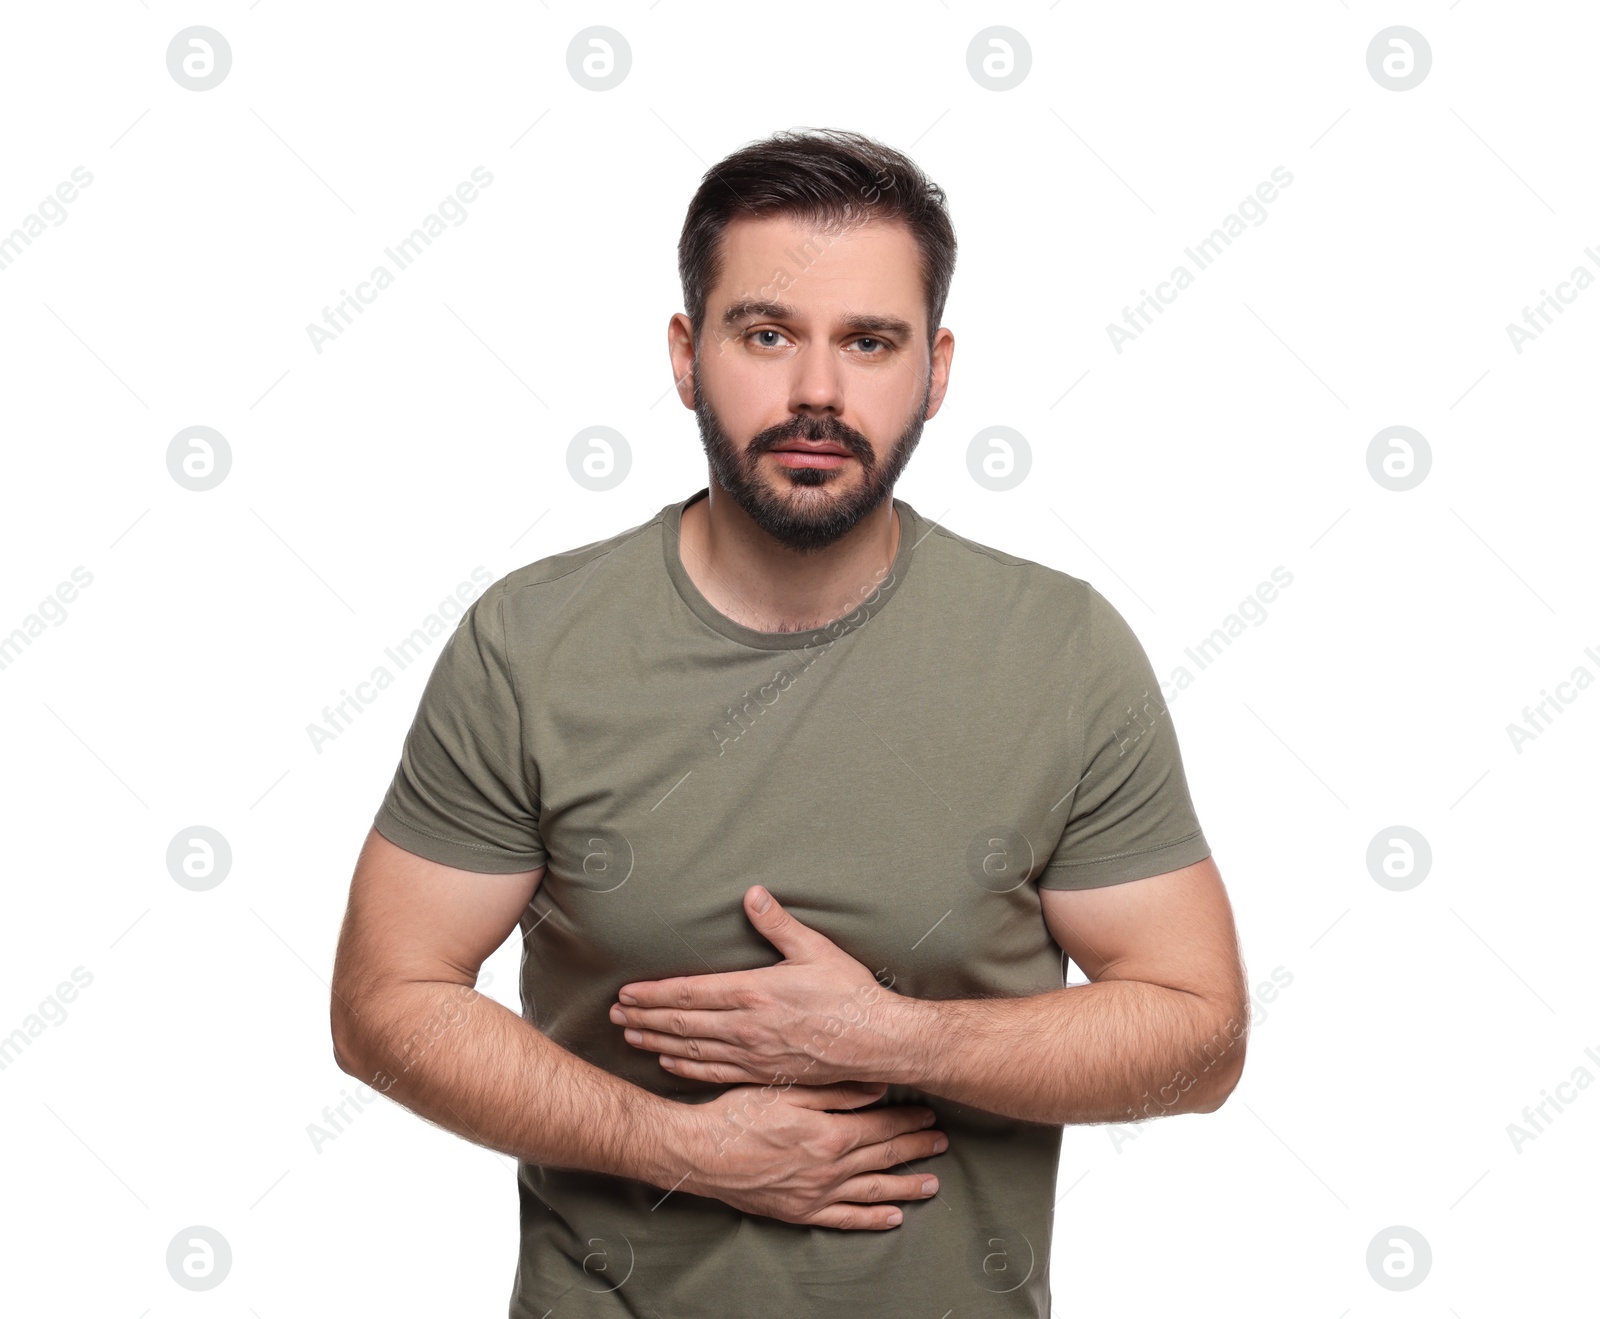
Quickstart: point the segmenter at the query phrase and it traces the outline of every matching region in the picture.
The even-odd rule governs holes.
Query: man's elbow
[[[330,1038],[335,1063],[341,1071],[355,1077],[361,1070],[361,1052],[354,1025],[358,1014],[347,998],[349,990],[341,993],[337,985],[330,1004],[329,1022]]]
[[[1242,1041],[1236,1045],[1234,1055],[1226,1067],[1218,1067],[1218,1073],[1200,1095],[1193,1111],[1205,1113],[1214,1112],[1221,1108],[1233,1091],[1242,1075],[1245,1051]]]
[[[348,1043],[343,1039],[341,1030],[337,1022],[333,1022],[330,1032],[330,1038],[334,1060],[337,1067],[343,1072],[350,1075],[354,1075],[355,1069],[348,1052]]]
[[[1223,1041],[1221,1053],[1214,1057],[1204,1074],[1205,1084],[1200,1087],[1194,1111],[1209,1113],[1219,1110],[1234,1090],[1243,1074],[1247,1050],[1248,1024],[1248,1006],[1241,1010],[1230,1014],[1225,1025],[1211,1039]]]

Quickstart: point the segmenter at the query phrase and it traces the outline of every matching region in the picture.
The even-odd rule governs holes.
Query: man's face
[[[723,236],[723,272],[708,297],[705,327],[692,361],[692,399],[712,477],[758,526],[790,549],[805,552],[832,544],[884,503],[943,396],[952,336],[941,330],[937,369],[932,371],[916,243],[905,226],[874,223],[827,236],[783,216],[731,222]]]

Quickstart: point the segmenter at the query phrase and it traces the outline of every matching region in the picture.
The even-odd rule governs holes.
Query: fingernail
[[[937,1119],[937,1115],[930,1112],[923,1119],[921,1123],[922,1128],[926,1128],[934,1124]]]
[[[758,887],[752,904],[757,913],[764,913],[769,907],[772,899],[765,889]]]
[[[924,1194],[931,1195],[935,1193],[937,1189],[937,1181],[933,1178],[925,1178],[922,1182],[922,1190]]]
[[[933,1147],[935,1152],[942,1152],[948,1148],[948,1139],[942,1134],[937,1136]]]
[[[636,1000],[634,996],[626,992],[619,992],[619,1000],[623,1003],[629,1005],[636,1005]]]
[[[642,1033],[635,1029],[628,1029],[624,1031],[626,1041],[632,1044],[639,1044],[642,1040]]]
[[[897,1209],[892,1209],[887,1216],[887,1220],[891,1226],[899,1224],[902,1220],[903,1216],[901,1211]]]
[[[626,1020],[626,1016],[621,1007],[613,1005],[609,1013],[610,1020],[616,1024],[625,1024]]]

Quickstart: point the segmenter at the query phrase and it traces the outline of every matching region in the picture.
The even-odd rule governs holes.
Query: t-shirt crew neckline
[[[915,547],[924,534],[920,517],[910,505],[898,498],[891,499],[899,518],[899,541],[894,562],[881,581],[864,585],[860,604],[843,616],[815,628],[792,632],[767,632],[746,627],[721,613],[703,596],[683,566],[679,546],[682,514],[687,507],[709,496],[708,487],[664,509],[663,553],[666,570],[681,599],[702,622],[723,636],[748,647],[766,650],[795,650],[837,639],[859,629],[882,609],[904,581],[910,568]]]

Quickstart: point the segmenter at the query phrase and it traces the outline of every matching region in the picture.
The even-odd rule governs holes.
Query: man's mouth
[[[846,446],[832,442],[815,442],[799,440],[787,440],[768,451],[776,456],[780,464],[789,467],[837,468],[854,456]]]

